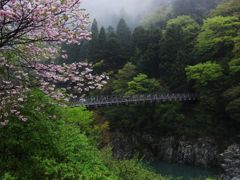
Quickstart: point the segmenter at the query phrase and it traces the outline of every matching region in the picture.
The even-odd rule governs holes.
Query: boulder
[[[221,154],[220,154],[219,158],[220,166],[221,166],[223,170],[223,174],[221,176],[222,179],[225,180],[240,180],[240,144],[234,144],[230,146],[229,146],[226,151],[225,151]]]

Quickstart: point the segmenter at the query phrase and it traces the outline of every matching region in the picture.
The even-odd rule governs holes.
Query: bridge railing
[[[152,103],[157,102],[157,103],[161,102],[165,102],[170,101],[168,102],[177,101],[193,101],[197,100],[198,96],[197,94],[189,93],[154,93],[150,94],[143,94],[128,96],[102,96],[88,97],[75,100],[74,101],[75,106],[85,106],[89,107],[93,106],[105,106],[117,104],[125,104],[142,103],[149,102],[147,103]]]

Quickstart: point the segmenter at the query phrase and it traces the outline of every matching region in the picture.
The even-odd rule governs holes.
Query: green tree
[[[136,66],[131,63],[127,63],[123,68],[119,70],[117,74],[116,74],[112,84],[113,89],[113,93],[116,94],[125,94],[125,91],[126,93],[128,87],[128,83],[136,74]]]
[[[98,39],[100,45],[100,42],[102,46],[103,44],[103,47],[105,43],[107,38],[106,39],[106,35],[105,28],[103,27],[101,27]]]
[[[219,64],[214,62],[208,61],[206,62],[195,65],[186,67],[186,72],[188,79],[193,81],[195,85],[195,91],[198,92],[199,98],[199,104],[195,106],[194,110],[196,116],[194,116],[196,120],[201,126],[204,130],[206,134],[216,135],[220,136],[229,133],[229,130],[223,128],[227,125],[225,110],[226,101],[224,99],[222,94],[231,83],[228,78],[225,74],[223,67]],[[231,130],[233,132],[235,132]]]
[[[160,48],[159,43],[162,39],[162,34],[160,30],[158,29],[153,28],[148,30],[144,30],[143,28],[139,27],[140,28],[136,28],[133,34],[134,43],[135,47],[135,53],[133,57],[132,55],[131,61],[135,63],[140,72],[141,72],[148,75],[149,77],[154,78],[159,78],[159,61],[158,52]]]
[[[130,42],[131,38],[131,33],[130,29],[124,19],[123,18],[121,19],[120,20],[117,26],[116,34],[121,43],[126,44],[128,44]]]
[[[235,44],[238,44],[240,40],[239,36],[240,22],[238,18],[233,16],[229,16],[225,17],[221,16],[215,16],[217,17],[210,18],[205,21],[203,25],[202,29],[197,38],[196,48],[200,56],[201,54],[202,58],[213,58],[217,60],[226,59],[232,58],[233,54],[234,47],[236,47]]]
[[[89,52],[88,56],[91,61],[94,62],[98,61],[97,53],[99,45],[98,44],[98,39],[99,33],[98,24],[96,19],[94,19],[94,20],[91,27],[92,37],[91,41],[89,43],[89,47],[88,54]]]
[[[227,0],[229,1],[224,1],[217,6],[216,9],[213,10],[210,15],[213,16],[235,16],[239,18],[240,18],[240,5],[239,0]]]
[[[99,33],[98,24],[96,19],[94,19],[91,27],[92,37],[92,39],[93,41],[98,39]]]
[[[186,84],[185,69],[186,65],[191,64],[193,59],[192,52],[194,47],[193,43],[197,34],[199,30],[199,25],[189,16],[179,16],[179,17],[172,19],[167,22],[166,28],[163,40],[160,44],[159,55],[160,60],[159,67],[160,76],[167,82],[169,87],[174,90],[178,89],[185,88]]]
[[[238,77],[240,74],[240,58],[236,58],[232,59],[229,63],[229,69],[231,74],[236,74]]]
[[[107,51],[106,47],[107,39],[105,29],[104,27],[101,27],[100,32],[98,37],[98,41],[97,43],[98,47],[96,51],[97,51],[97,54],[96,55],[99,61],[100,60],[105,59],[106,55],[106,51]]]
[[[95,131],[92,124],[92,114],[82,107],[73,109],[67,107],[65,108],[55,105],[52,100],[45,96],[40,91],[32,91],[25,105],[22,113],[28,118],[28,122],[21,122],[13,116],[11,120],[12,123],[7,126],[0,126],[0,137],[1,141],[0,146],[0,178],[4,174],[8,173],[19,179],[117,179],[113,172],[110,171],[103,162],[99,151],[92,144],[85,134],[90,134]]]
[[[200,87],[205,86],[212,82],[213,81],[219,80],[219,78],[223,76],[223,70],[221,66],[219,64],[208,61],[209,62],[198,64],[193,66],[189,66],[186,68],[186,72],[188,80],[195,80],[197,84],[197,87]]]
[[[122,65],[127,64],[125,63],[129,60],[133,53],[134,49],[133,50],[132,34],[130,29],[124,19],[122,17],[119,22],[117,26],[116,32],[117,38],[120,44],[120,50]]]
[[[225,109],[228,114],[229,114],[232,119],[239,122],[240,120],[240,86],[237,86],[233,87],[229,89],[224,93],[224,97],[226,98],[227,102]]]
[[[135,58],[134,56],[138,69],[140,69],[140,72],[142,72],[148,75],[149,77],[154,78],[158,78],[160,77],[159,64],[160,62],[159,59],[157,51],[158,53],[159,48],[158,44],[149,44],[148,47],[145,52],[141,53],[142,54],[137,54],[137,55]]]
[[[148,32],[148,31],[144,29],[144,28],[140,26],[140,27],[135,28],[134,32],[133,33],[133,40],[135,48],[140,49],[138,50],[144,51],[147,47],[149,43]]]
[[[123,66],[126,62],[126,59],[123,58],[121,47],[122,47],[118,39],[119,38],[114,37],[114,35],[107,39],[106,46],[106,56],[103,63],[103,70],[109,71],[113,71],[115,72],[119,69],[123,67]]]
[[[107,37],[108,39],[116,37],[116,34],[113,27],[111,26],[110,25],[107,29]]]
[[[153,92],[160,91],[160,86],[161,88],[159,81],[158,81],[154,79],[149,79],[147,75],[143,74],[139,74],[135,77],[134,77],[132,81],[128,82],[128,86],[127,91],[125,94],[125,95],[129,95],[140,94],[149,93]]]
[[[176,40],[180,40],[180,42],[178,42],[178,44],[183,43],[184,45],[188,45],[189,42],[191,42],[199,31],[199,25],[195,22],[197,21],[193,20],[190,16],[178,16],[177,18],[169,20],[167,23],[166,28],[166,35],[165,33],[166,38]]]

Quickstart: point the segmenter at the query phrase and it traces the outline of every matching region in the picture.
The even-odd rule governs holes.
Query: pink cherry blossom
[[[2,0],[0,4],[0,73],[0,124],[4,126],[8,124],[8,120],[9,116],[16,116],[21,122],[26,122],[27,118],[23,116],[21,111],[27,99],[32,85],[38,86],[41,91],[56,100],[68,100],[82,95],[90,90],[101,88],[105,84],[108,77],[104,75],[91,75],[92,69],[91,64],[85,63],[78,63],[58,65],[54,64],[54,59],[61,54],[64,58],[68,58],[66,52],[61,52],[60,46],[62,43],[73,44],[79,44],[84,39],[91,39],[91,34],[88,30],[89,21],[87,12],[82,9],[80,0]],[[14,56],[14,61],[5,55],[10,53]],[[46,60],[51,61],[51,63],[46,64]]]

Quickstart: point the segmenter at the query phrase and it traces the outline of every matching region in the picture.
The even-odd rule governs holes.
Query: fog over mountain
[[[125,18],[131,27],[133,27],[137,25],[139,21],[145,14],[154,9],[162,3],[166,3],[171,1],[173,0],[82,0],[83,4],[82,4],[84,9],[85,8],[90,14],[91,19],[96,18],[99,24],[102,25],[106,26],[111,25],[116,26],[117,22],[121,17]]]

